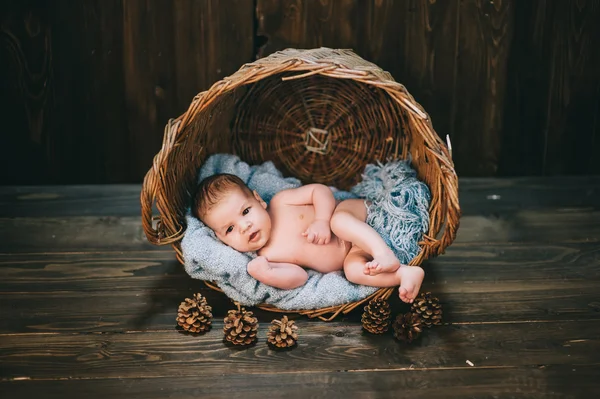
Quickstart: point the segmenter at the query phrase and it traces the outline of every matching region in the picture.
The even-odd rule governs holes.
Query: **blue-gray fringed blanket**
[[[246,306],[251,306],[263,303],[270,304],[284,310],[306,310],[327,307],[360,300],[375,292],[378,288],[353,284],[346,280],[342,271],[325,274],[309,270],[307,284],[291,290],[278,289],[259,282],[250,276],[246,270],[247,263],[257,254],[253,253],[241,253],[220,242],[209,228],[192,216],[188,209],[187,217],[187,228],[182,243],[186,272],[193,278],[212,281],[223,290],[228,297]],[[370,164],[366,166],[362,180],[348,192],[333,188],[335,199],[362,198],[370,201],[367,222],[376,229],[396,254],[402,263],[406,264],[420,252],[418,243],[429,226],[429,212],[430,192],[427,186],[416,178],[416,173],[410,166],[409,161],[397,160],[378,165]],[[271,161],[251,166],[230,154],[215,154],[208,158],[199,172],[198,181],[217,173],[230,173],[239,176],[251,190],[256,190],[268,204],[276,193],[284,189],[300,187],[300,181],[292,177],[284,177]]]

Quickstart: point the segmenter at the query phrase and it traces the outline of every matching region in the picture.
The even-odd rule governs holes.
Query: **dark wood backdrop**
[[[348,48],[392,73],[427,110],[439,135],[451,135],[457,171],[462,176],[600,174],[600,0],[237,0],[1,0],[0,5],[0,148],[0,179],[5,184],[140,182],[160,147],[166,121],[184,112],[195,94],[238,69],[244,63],[287,47],[306,48],[320,46]]]

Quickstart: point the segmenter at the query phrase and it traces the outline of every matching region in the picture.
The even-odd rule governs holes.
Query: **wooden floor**
[[[222,342],[222,317],[233,305],[224,297],[185,275],[170,248],[148,245],[141,229],[139,213],[139,186],[0,187],[0,398],[182,398],[186,397],[261,398],[315,397],[466,398],[600,398],[600,177],[596,178],[508,179],[503,180],[463,179],[460,183],[460,197],[463,213],[458,238],[445,254],[425,264],[426,278],[423,289],[439,296],[444,307],[445,325],[428,330],[422,340],[410,346],[397,343],[391,335],[373,336],[360,331],[360,310],[330,323],[300,317],[300,346],[289,352],[272,352],[265,344],[265,330],[275,315],[258,311],[261,339],[254,347],[243,350],[228,349]],[[202,337],[177,333],[175,319],[178,303],[195,292],[203,292],[215,312],[214,329]],[[394,312],[401,310],[399,301],[393,301]]]

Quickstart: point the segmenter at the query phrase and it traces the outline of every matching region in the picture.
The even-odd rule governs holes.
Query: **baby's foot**
[[[417,266],[402,266],[398,271],[400,278],[399,296],[402,301],[406,303],[412,303],[418,294],[424,277],[424,273],[423,269]]]
[[[401,264],[397,257],[393,253],[391,250],[387,252],[380,255],[376,255],[372,261],[366,263],[364,273],[368,274],[373,276],[382,273],[389,273],[397,271]]]

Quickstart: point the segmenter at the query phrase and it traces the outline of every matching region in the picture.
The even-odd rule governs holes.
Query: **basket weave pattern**
[[[148,240],[155,245],[172,244],[181,263],[183,259],[180,243],[185,231],[185,217],[196,182],[196,172],[209,155],[220,152],[234,153],[250,164],[271,160],[287,175],[293,175],[305,182],[318,182],[346,189],[359,181],[361,173],[367,163],[410,157],[420,179],[428,184],[432,195],[429,231],[420,243],[422,250],[409,264],[418,266],[427,258],[441,254],[454,240],[459,224],[458,180],[449,150],[433,129],[429,116],[400,83],[394,81],[390,74],[348,50],[318,49],[307,50],[287,49],[243,66],[234,74],[217,82],[209,89],[197,95],[183,115],[169,121],[165,129],[162,148],[154,158],[152,167],[146,174],[141,192],[142,224]],[[369,297],[357,302],[315,310],[296,310],[302,314],[330,321],[341,313],[346,313],[374,297],[388,298],[394,288],[382,288]],[[258,307],[272,311],[281,311],[270,305],[263,304]],[[219,290],[213,283],[205,282],[209,287]]]

